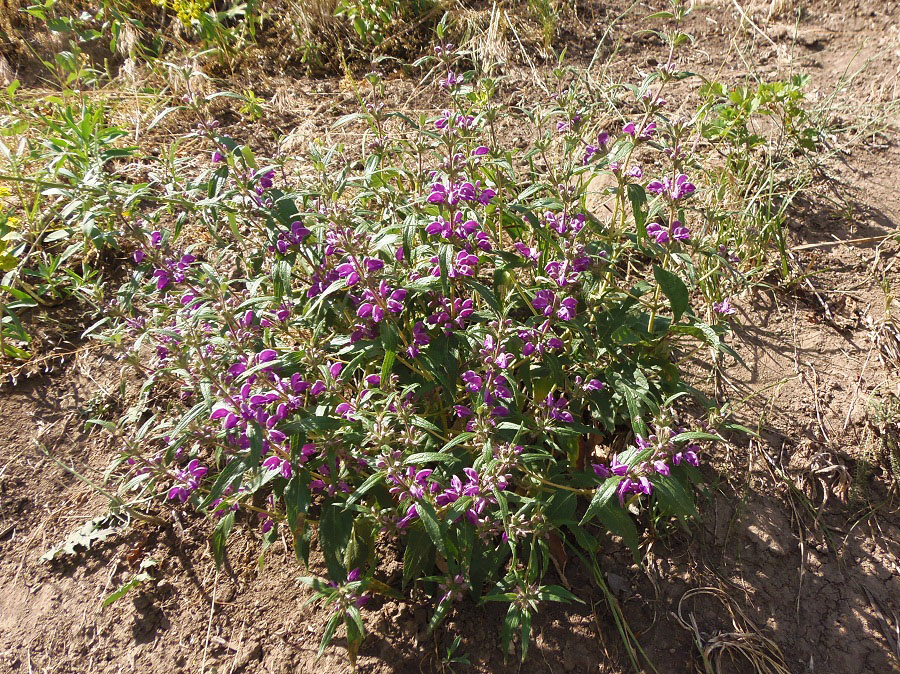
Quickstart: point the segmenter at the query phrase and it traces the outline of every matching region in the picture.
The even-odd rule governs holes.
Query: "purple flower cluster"
[[[177,483],[168,490],[167,497],[170,500],[176,500],[182,503],[187,501],[191,493],[199,487],[200,481],[208,472],[208,468],[200,465],[199,460],[195,458],[190,460],[186,467],[175,471]]]
[[[450,240],[455,239],[467,250],[471,251],[474,246],[486,252],[492,251],[492,247],[489,236],[484,232],[476,220],[470,219],[463,222],[463,216],[462,212],[456,212],[453,224],[442,218],[433,221],[425,227],[425,232],[430,235],[437,236]]]
[[[660,224],[655,222],[646,225],[646,230],[647,236],[660,245],[669,243],[672,241],[679,241],[684,242],[690,240],[691,233],[680,221],[676,220],[667,228]]]
[[[562,298],[549,290],[538,290],[532,303],[533,307],[544,316],[549,317],[555,316],[561,320],[566,321],[572,320],[576,315],[578,302],[576,298],[570,297]]]
[[[670,179],[667,175],[660,180],[651,181],[646,187],[647,191],[655,194],[664,196],[674,201],[679,200],[692,194],[696,191],[695,185],[690,182],[686,174],[681,173],[676,176],[674,180]]]
[[[588,144],[585,149],[585,153],[582,162],[584,164],[588,164],[594,156],[602,151],[607,151],[610,138],[609,134],[606,132],[601,132],[598,136],[596,143],[596,145],[592,144]]]
[[[185,279],[185,275],[190,266],[196,259],[193,255],[185,254],[176,259],[168,258],[163,259],[159,267],[155,269],[152,275],[156,280],[156,288],[161,291],[171,283],[182,283]]]
[[[278,233],[276,242],[274,248],[280,253],[285,255],[291,246],[300,246],[305,238],[309,236],[310,232],[301,222],[296,221],[291,223],[290,231]]]
[[[454,183],[447,185],[441,182],[436,182],[431,185],[430,192],[427,198],[427,202],[433,204],[443,204],[454,206],[462,202],[485,205],[489,204],[496,195],[496,191],[489,188],[483,188],[480,181],[476,181],[474,184],[470,182]]]
[[[391,289],[383,279],[375,290],[367,288],[363,291],[362,302],[357,309],[357,316],[364,318],[371,317],[375,323],[381,322],[388,313],[400,314],[403,310],[403,302],[406,298],[408,292],[404,289]]]
[[[558,397],[554,397],[552,393],[545,398],[541,405],[546,408],[549,419],[571,423],[574,421],[574,417],[568,410],[568,402],[564,394],[560,394]]]
[[[683,462],[694,467],[699,465],[699,446],[692,444],[676,446],[674,439],[683,428],[677,430],[664,426],[646,439],[638,435],[635,439],[635,445],[642,454],[636,455],[646,457],[632,464],[622,461],[618,455],[613,456],[608,466],[600,463],[592,464],[593,472],[600,478],[619,478],[616,491],[620,504],[624,504],[625,500],[631,495],[650,495],[653,491],[653,485],[650,479],[653,475],[670,477],[672,465],[677,466]]]
[[[657,126],[656,122],[651,122],[640,128],[635,122],[629,122],[623,126],[622,133],[624,134],[640,140],[648,140],[654,136],[656,132]]]

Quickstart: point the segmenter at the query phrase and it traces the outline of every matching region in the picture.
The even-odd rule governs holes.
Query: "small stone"
[[[613,593],[620,596],[626,593],[630,588],[630,584],[626,578],[612,572],[607,572],[607,580],[610,588],[612,589]]]

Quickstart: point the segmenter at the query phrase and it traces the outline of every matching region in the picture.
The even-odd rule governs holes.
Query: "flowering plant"
[[[678,407],[685,394],[703,398],[682,380],[677,354],[696,344],[722,350],[732,304],[721,293],[734,278],[730,259],[694,202],[704,189],[692,182],[691,123],[666,118],[662,90],[679,75],[669,63],[633,89],[633,103],[592,94],[577,75],[561,71],[553,100],[517,116],[495,105],[497,82],[459,75],[453,50],[441,47],[437,57],[448,108],[429,121],[385,110],[380,80],[372,75],[367,109],[338,123],[364,125],[368,141],[360,151],[313,145],[301,164],[283,157],[265,164],[206,120],[201,100],[188,101],[202,119],[197,133],[211,145],[206,173],[173,188],[185,210],[173,228],[160,225],[170,210],[159,210],[134,227],[136,273],[119,294],[117,309],[134,338],[130,359],[146,378],[139,407],[122,421],[134,427],[118,468],[129,489],[159,497],[173,508],[191,507],[211,520],[213,552],[220,561],[235,523],[258,526],[266,546],[282,528],[290,534],[299,560],[309,561],[313,530],[330,579],[309,581],[334,612],[323,637],[324,648],[343,619],[353,656],[365,631],[360,611],[369,595],[397,593],[382,574],[382,557],[395,541],[403,555],[402,586],[419,583],[434,596],[433,628],[466,596],[510,605],[501,631],[506,646],[518,633],[525,658],[532,616],[542,601],[578,601],[574,593],[550,581],[552,562],[567,547],[591,561],[607,531],[639,554],[644,516],[687,518],[694,513],[690,482],[699,479],[700,443],[718,438],[703,422],[687,423]],[[522,151],[502,141],[502,123],[529,124],[536,138]],[[631,113],[625,123],[609,123],[611,99]],[[602,209],[586,208],[602,176]]]

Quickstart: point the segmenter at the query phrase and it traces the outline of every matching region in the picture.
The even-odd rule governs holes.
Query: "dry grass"
[[[0,85],[5,86],[9,85],[14,80],[14,74],[8,62],[2,54],[0,54]]]
[[[776,643],[765,635],[744,612],[733,598],[722,589],[713,587],[700,587],[687,591],[679,601],[675,618],[679,625],[692,633],[695,643],[699,649],[706,674],[719,674],[732,669],[727,666],[736,661],[748,662],[756,674],[789,674],[783,655]],[[704,596],[713,597],[727,610],[732,628],[707,632],[701,630],[694,613],[685,613],[685,600]]]

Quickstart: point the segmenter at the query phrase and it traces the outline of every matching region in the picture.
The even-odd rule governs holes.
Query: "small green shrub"
[[[508,604],[502,642],[519,639],[526,657],[532,618],[542,602],[581,600],[551,580],[555,547],[571,550],[602,584],[595,557],[606,533],[615,534],[638,556],[645,523],[693,516],[692,484],[700,479],[701,442],[717,440],[716,431],[686,419],[678,401],[688,395],[708,403],[682,379],[677,354],[700,345],[726,354],[733,279],[714,232],[704,228],[698,187],[690,177],[702,157],[688,154],[693,125],[665,118],[662,90],[683,74],[664,68],[629,89],[628,100],[597,95],[577,72],[559,69],[557,94],[514,115],[536,140],[522,151],[502,145],[493,127],[513,112],[494,103],[495,83],[457,72],[454,51],[441,48],[438,63],[448,108],[434,118],[387,111],[376,76],[364,111],[341,118],[337,126],[364,125],[367,141],[359,156],[344,147],[311,146],[299,172],[287,171],[285,160],[264,161],[217,130],[204,114],[204,100],[192,101],[211,154],[210,167],[164,196],[167,204],[131,229],[138,267],[115,306],[134,338],[130,359],[146,378],[141,403],[116,425],[98,421],[128,439],[117,472],[135,499],[155,497],[210,517],[215,558],[222,561],[228,536],[238,523],[259,526],[266,546],[284,529],[292,536],[298,558],[306,564],[315,539],[329,578],[308,580],[332,614],[322,641],[323,649],[343,623],[352,657],[365,634],[360,612],[367,598],[420,584],[434,597],[433,629],[463,596]],[[403,549],[403,588],[388,588],[379,576],[388,540]],[[608,176],[609,213],[589,213],[584,201],[597,176]],[[626,108],[627,118],[598,134],[595,124]],[[153,224],[167,220],[175,202],[182,214],[174,228]],[[177,398],[151,404],[158,391],[179,391]],[[196,244],[200,227],[210,245]],[[151,346],[154,360],[138,355]]]

